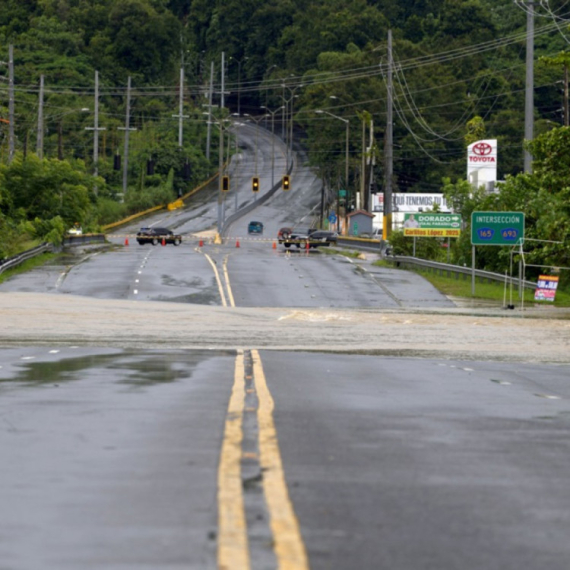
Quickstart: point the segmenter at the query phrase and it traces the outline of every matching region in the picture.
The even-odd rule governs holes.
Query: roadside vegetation
[[[570,133],[563,125],[561,91],[569,32],[545,17],[537,19],[535,49],[535,140],[529,147],[536,161],[533,174],[522,175],[523,161],[526,14],[521,3],[504,0],[271,0],[210,2],[167,0],[4,0],[0,14],[0,61],[8,62],[8,45],[13,46],[15,87],[14,154],[9,147],[8,66],[0,63],[0,259],[17,253],[30,240],[60,243],[66,231],[77,223],[86,233],[150,207],[169,203],[198,185],[217,170],[219,130],[231,114],[240,113],[240,121],[260,121],[264,114],[277,133],[284,135],[293,123],[307,151],[309,163],[324,181],[323,208],[338,208],[341,216],[356,207],[359,189],[370,183],[373,191],[383,192],[386,119],[386,71],[388,30],[392,32],[394,64],[394,192],[444,192],[466,222],[474,209],[524,211],[528,238],[542,241],[528,242],[528,264],[570,267],[570,143]],[[495,195],[472,191],[465,180],[466,145],[480,138],[499,139],[498,178],[506,181]],[[478,251],[477,267],[502,272],[507,254],[500,247]],[[470,263],[469,227],[448,251],[452,264]],[[96,71],[99,88],[99,161],[94,165],[94,100]],[[435,260],[448,255],[438,242],[416,244],[420,255]],[[127,82],[131,78],[129,153],[125,179]],[[225,108],[221,108],[220,64],[225,55]],[[213,120],[208,124],[209,82],[213,64]],[[237,132],[226,150],[228,156],[240,149]],[[43,120],[40,125],[40,80],[43,76]],[[411,249],[394,234],[394,248]],[[368,195],[359,206],[371,210]],[[184,79],[180,108],[180,69]],[[182,134],[177,116],[183,116]]]
[[[474,299],[494,301],[506,305],[513,304],[517,307],[521,301],[516,278],[506,283],[494,282],[481,282],[478,278],[475,285],[475,295],[472,295],[472,288],[471,277],[460,277],[441,275],[435,272],[417,268],[413,269],[407,268],[407,270],[413,271],[421,275],[443,294],[466,299]],[[568,290],[558,289],[554,303],[538,301],[534,301],[534,291],[525,288],[524,293],[524,306],[536,305],[562,307],[570,307],[570,294]],[[394,268],[394,263],[389,260],[377,260],[373,265]]]
[[[15,267],[4,271],[0,275],[0,283],[2,283],[10,278],[44,265],[55,259],[60,254],[47,252],[29,259]]]

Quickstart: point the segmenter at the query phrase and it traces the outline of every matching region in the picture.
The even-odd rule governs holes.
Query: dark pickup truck
[[[139,245],[151,244],[156,245],[163,242],[166,244],[171,244],[178,246],[182,241],[182,236],[176,234],[171,230],[167,228],[157,228],[141,228],[137,234],[136,238]]]
[[[278,240],[281,245],[282,243],[286,249],[295,244],[297,248],[306,248],[308,243],[310,248],[316,248],[322,246],[336,245],[338,234],[333,231],[322,230],[306,228],[282,228],[278,234]]]

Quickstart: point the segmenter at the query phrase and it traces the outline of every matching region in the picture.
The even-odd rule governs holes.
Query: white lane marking
[[[561,397],[553,395],[545,394],[535,394],[536,398],[537,397],[554,400],[560,400],[561,398]]]
[[[227,307],[227,303],[222,284],[215,262],[212,259],[208,254],[204,254],[206,258],[209,262],[213,269],[215,277],[219,290],[221,298],[222,304],[225,307]]]
[[[223,266],[224,276],[226,284],[227,294],[228,292],[229,302],[231,307],[235,308],[235,303],[230,283],[229,275],[227,266],[229,255],[227,255],[224,259]]]

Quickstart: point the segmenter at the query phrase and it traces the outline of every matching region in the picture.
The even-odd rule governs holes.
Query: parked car
[[[332,245],[330,244],[337,245],[338,234],[334,231],[324,230],[316,230],[309,235],[309,241],[310,247],[317,247],[322,245],[327,246]]]
[[[292,227],[283,227],[279,229],[277,237],[278,237],[279,243],[282,243],[282,240],[288,239],[292,233],[293,229]]]
[[[358,237],[371,239],[378,240],[382,240],[383,238],[383,230],[381,229],[374,229],[372,233],[367,232],[361,233]]]
[[[136,238],[139,245],[144,245],[149,243],[153,245],[156,245],[163,242],[177,246],[182,242],[182,236],[176,234],[171,230],[167,228],[153,228],[143,227],[138,231]]]
[[[251,221],[248,226],[248,234],[263,234],[263,231],[264,227],[262,223],[258,221]]]
[[[335,231],[319,230],[314,228],[300,227],[295,229],[287,228],[282,228],[278,237],[279,243],[283,244],[285,248],[289,248],[291,245],[295,245],[299,248],[304,247],[309,243],[309,248],[315,248],[322,245],[327,246],[331,244],[336,244],[338,235]]]

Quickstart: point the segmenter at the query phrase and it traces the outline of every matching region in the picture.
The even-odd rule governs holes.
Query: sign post
[[[521,212],[473,212],[471,219],[471,239],[472,245],[488,245],[505,246],[519,245],[524,237],[525,214]]]
[[[540,275],[537,284],[534,297],[535,301],[545,301],[554,302],[557,288],[560,277],[556,276]]]
[[[472,213],[471,220],[472,265],[472,294],[474,297],[475,291],[475,246],[480,245],[509,246],[519,245],[524,241],[525,219],[525,214],[521,212],[479,212],[477,211]]]

